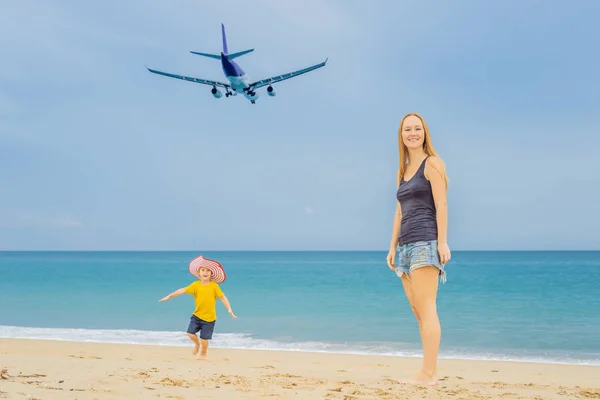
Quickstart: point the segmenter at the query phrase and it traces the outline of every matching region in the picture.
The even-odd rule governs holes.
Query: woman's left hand
[[[451,257],[451,253],[447,243],[443,242],[445,243],[439,243],[438,246],[438,252],[440,259],[441,264],[445,264],[449,262]]]

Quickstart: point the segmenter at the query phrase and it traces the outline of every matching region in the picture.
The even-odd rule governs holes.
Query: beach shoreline
[[[0,339],[0,349],[2,376],[0,380],[0,398],[31,399],[129,399],[133,398],[220,399],[327,399],[355,400],[364,399],[436,398],[469,399],[544,399],[565,398],[600,399],[600,366],[525,362],[441,359],[439,363],[439,384],[434,387],[407,386],[397,382],[417,371],[421,361],[418,357],[384,356],[269,350],[210,348],[207,359],[197,361],[191,354],[192,346],[149,345],[22,339]]]
[[[245,333],[215,333],[210,348],[271,351],[281,351],[326,354],[342,354],[387,357],[398,357],[419,358],[423,356],[420,347],[410,343],[374,342],[361,341],[317,342],[309,340],[299,341],[281,341],[277,339],[257,338]],[[144,330],[128,329],[94,329],[68,328],[48,328],[0,325],[0,339],[18,339],[47,340],[92,343],[125,344],[176,347],[187,347],[191,344],[185,332],[177,331]],[[555,351],[503,349],[450,348],[446,345],[439,353],[439,359],[474,361],[497,361],[560,365],[583,365],[600,366],[600,360],[595,352]]]

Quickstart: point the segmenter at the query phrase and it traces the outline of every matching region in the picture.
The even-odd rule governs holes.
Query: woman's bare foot
[[[401,383],[417,385],[421,385],[432,386],[437,384],[437,379],[435,374],[429,374],[424,371],[421,371],[415,375],[411,378],[406,380],[401,381]]]
[[[198,341],[195,345],[194,349],[192,353],[193,355],[197,355],[199,351],[200,347],[200,343]]]

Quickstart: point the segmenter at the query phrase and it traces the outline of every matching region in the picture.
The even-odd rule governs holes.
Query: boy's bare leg
[[[209,341],[208,340],[200,339],[200,341],[202,348],[200,355],[202,358],[206,357]]]
[[[196,344],[192,353],[194,355],[198,354],[198,353],[200,346],[200,342],[198,338],[195,334],[188,333],[188,337]]]

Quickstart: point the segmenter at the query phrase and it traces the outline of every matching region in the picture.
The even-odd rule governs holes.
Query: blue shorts
[[[399,247],[397,264],[396,275],[401,278],[403,274],[407,274],[407,277],[410,277],[410,273],[416,269],[426,266],[433,266],[439,269],[439,273],[442,283],[446,283],[446,273],[444,269],[444,265],[441,264],[437,248],[437,240],[433,240],[431,241],[420,241],[406,244]]]
[[[199,318],[194,315],[192,315],[190,319],[189,325],[186,333],[195,334],[200,332],[200,339],[207,340],[212,339],[215,323],[217,321],[208,322],[203,320]]]

